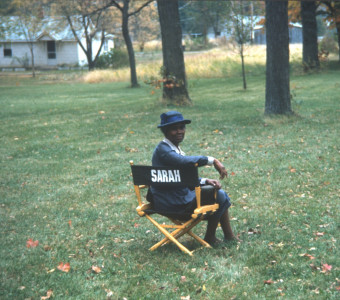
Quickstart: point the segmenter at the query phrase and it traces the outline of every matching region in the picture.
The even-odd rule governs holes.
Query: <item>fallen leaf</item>
[[[261,232],[255,229],[249,228],[248,231],[248,235],[257,234],[261,234]]]
[[[231,176],[235,176],[235,172],[231,172]]]
[[[63,272],[69,272],[70,270],[70,263],[65,263],[65,264],[61,262],[58,266],[57,268],[59,268],[57,269]]]
[[[310,264],[311,269],[316,270],[320,269],[320,268],[314,265],[315,264]]]
[[[68,223],[69,227],[72,227],[72,220],[69,220]]]
[[[41,299],[42,300],[48,299],[53,295],[53,291],[50,289],[49,291],[48,289],[46,296],[42,296]]]
[[[330,272],[332,268],[332,266],[327,264],[323,264],[322,267],[322,271],[321,272],[323,273]]]
[[[110,297],[114,296],[113,295],[113,292],[111,290],[107,289],[105,289],[105,292],[108,294],[105,296]]]
[[[301,255],[299,256],[308,257],[312,260],[316,258],[311,255],[306,253],[303,254],[299,254]]]
[[[318,236],[324,236],[324,232],[316,232],[315,235]]]
[[[269,285],[273,284],[274,282],[270,279],[271,280],[266,280],[265,279],[264,284]]]
[[[45,250],[43,251],[50,251],[52,248],[48,245],[44,245],[43,249]]]
[[[38,240],[34,241],[32,240],[34,239],[29,239],[28,241],[27,239],[26,246],[28,248],[34,248],[38,246],[39,242]]]
[[[92,266],[92,271],[93,271],[98,274],[99,273],[101,272],[101,268],[97,266]]]
[[[47,273],[51,273],[55,271],[55,269],[50,269],[52,270],[47,271]]]
[[[99,114],[105,114],[105,111],[99,111]]]

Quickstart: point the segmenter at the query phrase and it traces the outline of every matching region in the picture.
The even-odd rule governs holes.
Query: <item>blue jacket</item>
[[[184,152],[177,148],[169,141],[165,139],[157,145],[154,151],[152,159],[152,166],[178,166],[193,165],[198,163],[198,166],[203,166],[208,164],[208,156],[185,156]],[[188,188],[167,188],[151,187],[151,191],[153,196],[154,209],[158,211],[174,212],[178,212],[181,208],[195,199],[195,191],[193,191]]]

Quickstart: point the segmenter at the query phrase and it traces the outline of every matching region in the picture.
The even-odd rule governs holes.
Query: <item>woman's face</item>
[[[178,146],[183,140],[185,135],[185,131],[186,129],[185,124],[176,124],[172,125],[167,129],[165,137],[171,141],[175,146]]]

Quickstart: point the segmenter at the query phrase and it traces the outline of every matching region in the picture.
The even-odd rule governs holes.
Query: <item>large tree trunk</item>
[[[129,6],[129,0],[124,0],[124,6],[122,12],[122,31],[125,43],[127,48],[129,60],[130,68],[130,73],[131,87],[139,87],[139,85],[137,79],[136,67],[135,56],[132,42],[129,34],[128,23],[129,18],[128,14]]]
[[[288,18],[288,1],[266,1],[266,34],[267,48],[266,71],[266,90],[265,113],[268,114],[288,114],[292,113],[291,109],[289,79],[289,41]]]
[[[313,68],[319,68],[320,65],[318,55],[317,29],[316,14],[316,6],[315,1],[301,1],[301,14],[303,30],[303,63],[306,70]]]
[[[182,32],[180,22],[178,7],[178,0],[157,0],[162,39],[163,65],[163,74],[165,81],[163,85],[163,100],[170,103],[178,105],[187,105],[192,104],[188,94],[183,51],[182,46]]]
[[[340,63],[340,22],[337,22],[336,25],[337,34],[338,44],[339,59],[338,59]],[[340,20],[340,17],[339,18]]]

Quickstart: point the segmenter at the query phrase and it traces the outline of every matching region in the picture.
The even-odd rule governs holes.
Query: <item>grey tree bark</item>
[[[163,86],[163,100],[169,103],[180,105],[189,105],[192,103],[188,93],[183,50],[182,43],[182,31],[181,27],[177,0],[157,0],[162,39],[163,67],[162,73],[164,81]]]
[[[301,1],[301,11],[303,39],[303,63],[306,70],[315,68],[319,68],[320,64],[319,62],[318,51],[317,31],[316,10],[316,5],[315,1]]]
[[[267,42],[266,65],[266,89],[265,110],[265,114],[291,114],[290,88],[289,61],[289,41],[288,18],[288,1],[266,1],[266,38]]]

